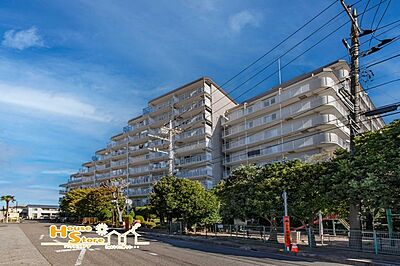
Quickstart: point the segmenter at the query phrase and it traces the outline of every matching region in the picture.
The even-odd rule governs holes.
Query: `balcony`
[[[114,177],[127,175],[127,173],[128,173],[126,169],[120,169],[116,170],[111,171],[111,174],[110,172],[111,177]]]
[[[154,164],[150,165],[149,169],[154,171],[163,170],[167,169],[169,166],[168,162],[161,162],[157,163],[152,163]]]
[[[137,196],[146,196],[152,192],[152,187],[147,187],[149,188],[143,188],[129,189],[128,196],[134,197]]]
[[[180,102],[182,102],[188,99],[196,97],[196,96],[204,94],[204,88],[202,87],[200,87],[192,91],[186,92],[178,96],[179,103]]]
[[[158,181],[163,177],[161,176],[157,176],[147,175],[149,176],[144,176],[136,178],[129,178],[130,185],[139,186],[137,185],[151,184]]]
[[[210,141],[198,141],[198,142],[183,146],[176,148],[175,152],[178,153],[192,152],[196,150],[202,149],[211,148],[210,143]]]
[[[203,136],[204,134],[208,134],[211,135],[212,133],[211,127],[207,126],[203,127],[191,130],[192,131],[186,131],[183,133],[176,135],[175,140],[177,141],[181,141],[194,138],[194,137]]]
[[[212,158],[210,154],[199,154],[197,155],[185,157],[182,158],[182,157],[175,160],[175,164],[180,167],[191,165],[204,162],[211,161]]]
[[[96,171],[100,171],[105,170],[110,166],[105,164],[104,164],[102,165],[96,165]]]
[[[147,172],[149,172],[149,166],[148,165],[144,166],[131,168],[129,168],[129,174],[135,175],[136,174],[141,174]]]
[[[111,152],[111,156],[113,157],[117,157],[123,155],[125,155],[127,152],[127,150],[125,149],[121,150],[119,150]]]
[[[239,163],[256,158],[261,158],[266,157],[275,156],[280,153],[297,152],[308,147],[312,146],[316,148],[320,145],[329,144],[335,144],[343,148],[347,148],[348,145],[346,141],[338,136],[336,133],[320,133],[318,134],[291,141],[285,142],[282,144],[275,144],[261,148],[256,148],[246,153],[234,154],[224,160],[225,164]]]
[[[132,144],[140,143],[146,141],[147,141],[148,137],[148,132],[146,131],[148,130],[144,131],[139,134],[133,136],[129,136],[129,143]]]
[[[96,174],[96,179],[99,180],[106,179],[110,178],[110,174],[108,173],[104,173],[106,174]]]
[[[152,152],[146,155],[146,157],[147,160],[160,160],[164,159],[164,160],[168,158],[168,154],[159,152]]]
[[[149,120],[147,119],[144,120],[138,123],[132,124],[134,125],[129,125],[124,127],[123,130],[124,133],[129,133],[135,131],[139,129],[142,129],[149,125]]]
[[[206,106],[211,108],[211,101],[207,98],[205,98],[195,103],[191,104],[188,105],[183,107],[178,110],[178,115],[183,116],[183,115],[186,116],[191,114],[191,111],[195,110],[202,107]]]
[[[280,112],[278,111],[240,123],[240,124],[229,127],[224,130],[223,135],[225,137],[232,137],[237,134],[242,133],[246,130],[256,129],[257,127],[266,126],[271,126],[284,119],[288,120],[305,113],[309,111],[310,109],[316,112],[315,108],[329,108],[333,107],[337,109],[341,114],[343,116],[347,115],[347,111],[337,100],[334,96],[330,95],[325,95],[323,96],[316,96],[311,98],[307,101],[296,103],[283,108]]]
[[[112,161],[111,163],[111,167],[118,167],[125,166],[126,168],[127,162],[126,158],[125,160],[116,161]]]
[[[118,147],[122,145],[126,146],[127,144],[127,138],[117,141],[112,141],[107,144],[107,148],[113,148]]]
[[[224,151],[230,150],[243,147],[247,145],[252,145],[261,142],[270,141],[275,138],[283,137],[319,126],[327,126],[333,124],[337,125],[339,127],[343,127],[343,131],[347,132],[346,128],[345,128],[343,123],[334,115],[330,114],[318,114],[310,117],[301,118],[286,123],[281,126],[276,126],[248,136],[229,140],[229,142],[224,145]]]
[[[183,171],[179,171],[177,174],[177,177],[182,178],[196,178],[204,176],[212,176],[212,168],[208,167],[210,168],[202,168],[190,170]]]
[[[248,105],[244,108],[236,110],[228,114],[228,119],[227,123],[243,118],[244,116],[248,116],[259,111],[261,111],[272,106],[277,106],[278,103],[284,103],[289,104],[296,101],[308,93],[317,89],[320,88],[334,87],[335,81],[330,77],[322,76],[324,77],[318,77],[305,84],[299,85],[293,88],[287,88],[283,89],[280,95],[271,95],[271,97],[259,101]]]

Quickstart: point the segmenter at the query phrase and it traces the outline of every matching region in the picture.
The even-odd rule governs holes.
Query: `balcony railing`
[[[106,174],[96,174],[96,179],[105,179],[110,177],[110,174],[108,173],[104,173]]]
[[[201,135],[206,133],[211,134],[211,128],[207,126],[205,128],[203,127],[189,131],[187,131],[178,135],[176,135],[176,140],[181,140],[195,136]]]
[[[204,176],[212,176],[212,169],[210,168],[198,168],[200,169],[196,169],[184,171],[180,171],[177,173],[177,177],[184,178],[188,178]]]
[[[242,137],[235,139],[231,140],[224,145],[225,150],[250,145],[257,142],[271,139],[275,137],[284,136],[291,133],[300,131],[326,123],[330,123],[330,121],[339,126],[343,126],[343,124],[338,120],[336,116],[331,114],[325,114],[319,115],[294,120],[286,123],[281,126],[276,126],[266,130],[250,135],[246,137]],[[342,130],[347,130],[344,126]]]
[[[129,173],[132,174],[137,174],[147,172],[149,171],[149,166],[146,165],[146,166],[131,168],[129,168]]]
[[[194,97],[200,94],[203,94],[204,90],[204,88],[202,87],[199,88],[189,92],[187,92],[183,94],[178,96],[179,101],[183,101],[190,98]]]
[[[180,158],[175,160],[175,164],[180,166],[189,164],[198,163],[200,162],[211,161],[211,155],[209,154],[202,154],[200,155],[191,156],[188,158]]]
[[[111,167],[124,166],[126,166],[127,162],[126,158],[125,160],[116,161],[112,161],[111,163]]]
[[[127,170],[125,169],[117,169],[119,170],[114,170],[111,172],[111,176],[114,177],[116,176],[127,175]]]
[[[239,124],[226,129],[224,132],[224,137],[253,128],[259,126],[264,125],[276,120],[289,118],[295,116],[299,113],[305,112],[311,109],[319,106],[330,105],[335,107],[342,115],[346,115],[347,112],[342,105],[338,103],[334,97],[330,95],[323,96],[316,96],[307,101],[298,103],[282,108],[281,112],[276,111],[276,112],[265,115]]]
[[[124,133],[127,133],[135,130],[146,126],[149,125],[149,121],[147,119],[133,125],[129,125],[124,127],[123,129]]]
[[[271,106],[288,100],[297,97],[302,94],[306,93],[312,90],[317,88],[329,86],[329,87],[333,87],[335,83],[332,78],[328,77],[320,77],[306,84],[303,84],[297,87],[288,89],[283,89],[281,95],[276,95],[271,97],[247,106],[242,109],[236,110],[228,115],[229,122],[234,120],[238,119],[244,116],[258,111]]]
[[[176,148],[176,152],[178,153],[183,152],[194,151],[192,150],[200,149],[208,147],[210,147],[210,142],[208,141],[199,141],[195,143],[194,143],[184,146]]]
[[[235,154],[223,160],[226,163],[231,163],[238,162],[246,160],[257,157],[268,156],[273,155],[278,153],[294,151],[298,150],[305,147],[312,146],[316,146],[323,143],[333,143],[337,144],[343,148],[346,148],[348,145],[346,141],[334,133],[319,133],[319,134],[312,136],[305,137],[300,139],[273,145],[264,148],[254,149],[246,153]]]
[[[152,191],[152,187],[149,187],[147,188],[130,189],[128,195],[128,196],[132,196],[147,195],[151,193]]]

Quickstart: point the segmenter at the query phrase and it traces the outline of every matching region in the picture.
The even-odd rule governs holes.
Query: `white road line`
[[[64,252],[77,251],[77,249],[63,249],[59,250],[55,250],[56,253]]]
[[[76,261],[75,266],[81,265],[85,254],[86,253],[86,249],[82,249]]]
[[[150,255],[157,256],[158,254],[157,253],[149,252]]]
[[[41,235],[39,239],[40,240],[42,240],[44,236],[45,235]]]

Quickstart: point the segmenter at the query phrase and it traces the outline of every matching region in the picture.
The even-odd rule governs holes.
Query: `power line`
[[[335,0],[311,19],[304,24],[299,28],[292,33],[287,37],[277,44],[272,48],[254,61],[248,65],[246,67],[230,78],[221,85],[221,87],[227,84],[234,79],[261,60],[266,56],[269,54],[296,34],[303,29],[313,21],[324,13],[329,9],[335,4],[336,4],[336,0]]]
[[[286,67],[290,64],[292,63],[307,52],[328,38],[334,33],[344,26],[350,22],[348,20],[347,22],[343,24],[325,36],[305,51],[296,57],[286,64],[280,69],[282,69]],[[279,70],[274,72],[253,86],[248,89],[238,96],[237,95],[236,99],[239,98],[248,92],[257,87],[268,79],[273,76],[277,73],[279,72]],[[215,112],[216,112],[221,110],[230,104],[228,103],[227,103],[220,108],[214,111]],[[362,13],[363,14],[375,8],[378,5],[373,6]],[[336,18],[340,15],[346,11],[342,11],[329,21],[331,23],[332,19]],[[325,24],[316,30],[315,32],[319,30],[327,24],[326,22]],[[216,101],[212,103],[214,104],[219,101],[223,99],[221,98]],[[193,127],[195,125],[193,125],[184,130],[187,130]],[[353,6],[359,3],[360,1],[360,0],[356,2]],[[386,0],[381,1],[384,2],[388,0]],[[272,61],[276,63],[276,60]]]
[[[364,17],[365,11],[368,7],[370,3],[370,0],[368,0],[368,1],[364,9],[364,11],[362,15],[361,14],[360,25],[362,29],[362,22]]]
[[[382,60],[376,61],[378,62],[372,63],[370,64],[365,66],[366,69],[371,67],[385,62],[398,57],[400,56],[400,52],[399,54],[397,54],[388,58],[386,58]]]
[[[386,13],[391,2],[391,0],[389,0],[388,4],[387,4],[385,9],[376,27],[377,28],[378,28],[382,20]],[[370,45],[374,36],[374,32],[372,32],[371,37],[369,41],[369,45]],[[378,12],[379,7],[379,5],[377,10]],[[371,27],[372,29],[372,24]],[[381,2],[382,4],[382,1]],[[375,14],[376,16],[376,13]],[[375,19],[375,16],[374,17]]]

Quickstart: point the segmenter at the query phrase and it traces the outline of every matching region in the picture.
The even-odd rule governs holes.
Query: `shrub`
[[[129,225],[131,225],[132,224],[134,219],[133,220],[133,216],[129,215],[124,215],[123,219],[124,219],[125,222],[125,218],[128,217],[129,219]]]
[[[156,223],[149,221],[144,221],[143,224],[146,228],[154,229],[152,228],[156,227]]]
[[[135,219],[140,221],[142,225],[143,223],[144,225],[145,220],[143,216],[139,215],[136,215]]]

